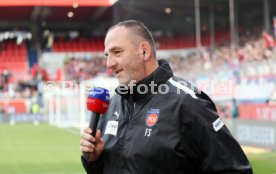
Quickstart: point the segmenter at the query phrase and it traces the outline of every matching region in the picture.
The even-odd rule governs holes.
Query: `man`
[[[100,174],[163,174],[222,173],[252,173],[251,167],[240,146],[232,136],[218,116],[214,105],[207,95],[198,91],[185,81],[174,76],[168,62],[162,60],[157,62],[154,41],[148,29],[140,22],[133,20],[127,20],[119,23],[108,30],[105,40],[105,54],[107,58],[107,68],[111,69],[121,85],[116,90],[117,94],[112,97],[108,111],[101,117],[95,137],[90,135],[92,129],[86,128],[80,142],[81,153],[90,152],[90,158],[87,162],[82,156],[82,163],[87,173]],[[128,86],[122,89],[121,86]]]

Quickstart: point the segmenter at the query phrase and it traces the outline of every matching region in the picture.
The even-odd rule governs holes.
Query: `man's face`
[[[139,41],[138,37],[132,36],[131,32],[132,31],[124,27],[115,27],[108,32],[105,39],[105,54],[107,58],[107,68],[112,70],[119,82],[119,84],[124,84],[128,85],[132,79],[138,81],[144,78],[145,70],[144,66],[143,57],[141,53],[141,49],[139,49]]]

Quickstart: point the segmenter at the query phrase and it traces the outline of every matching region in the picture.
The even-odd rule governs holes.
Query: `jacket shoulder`
[[[204,92],[199,90],[197,87],[186,80],[183,79],[175,76],[174,76],[168,80],[168,84],[172,87],[170,87],[172,93],[174,93],[175,97],[176,98],[180,99],[184,104],[188,105],[192,103],[200,103],[208,106],[217,111],[214,103],[210,97],[205,93]]]

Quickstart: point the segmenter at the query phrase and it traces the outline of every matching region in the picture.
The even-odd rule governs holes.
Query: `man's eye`
[[[123,51],[115,51],[115,54],[118,55]]]

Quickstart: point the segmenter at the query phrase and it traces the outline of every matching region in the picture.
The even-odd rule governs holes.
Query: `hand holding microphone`
[[[100,114],[104,114],[107,110],[109,104],[109,100],[110,96],[108,90],[107,90],[103,88],[96,87],[91,90],[87,99],[87,109],[91,111],[91,115],[89,124],[89,128],[84,129],[84,132],[80,141],[80,149],[83,154],[84,158],[88,161],[94,161],[98,159],[102,153],[104,148],[104,143],[101,138],[101,134],[99,130],[97,132],[97,125],[99,120]]]

